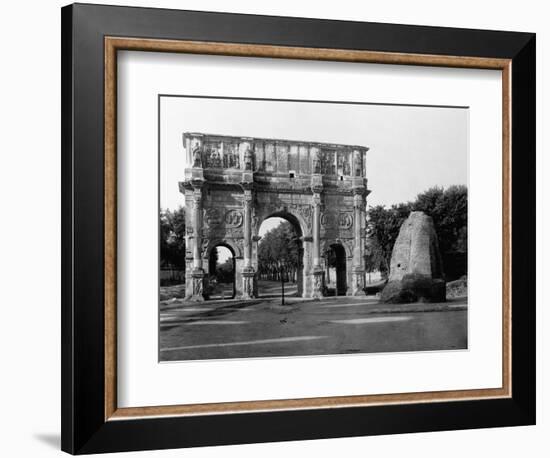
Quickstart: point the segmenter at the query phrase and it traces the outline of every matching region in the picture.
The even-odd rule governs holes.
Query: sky
[[[182,136],[183,132],[199,132],[235,136],[259,137],[358,145],[370,148],[367,154],[367,168],[368,188],[372,191],[367,199],[367,206],[395,204],[412,200],[420,193],[433,186],[447,187],[451,185],[468,183],[468,108],[341,103],[210,98],[176,97],[163,96],[160,101],[160,204],[163,209],[176,209],[184,204],[184,198],[178,188],[178,182],[183,180],[186,156]],[[260,229],[260,235],[282,222],[277,218],[271,218],[263,223]]]
[[[418,194],[435,185],[446,187],[455,184],[467,184],[468,126],[468,108],[324,103],[209,98],[175,97],[161,97],[160,143],[161,165],[160,203],[162,208],[175,209],[184,204],[184,199],[178,188],[178,182],[183,179],[185,165],[185,151],[182,138],[183,132],[200,132],[239,136],[277,138],[307,141],[361,145],[371,148],[367,154],[367,170],[368,186],[371,192],[367,200],[368,206],[393,204],[413,200]]]

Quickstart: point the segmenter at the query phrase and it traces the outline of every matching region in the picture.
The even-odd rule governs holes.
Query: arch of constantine
[[[273,139],[225,136],[196,133],[183,133],[186,156],[185,179],[178,185],[185,196],[186,216],[186,296],[188,300],[204,301],[209,274],[209,261],[212,250],[221,245],[230,249],[235,259],[235,296],[244,299],[258,297],[257,285],[259,229],[262,222],[269,217],[276,216],[286,219],[293,225],[301,241],[302,263],[298,271],[298,294],[303,297],[319,298],[325,294],[325,276],[329,249],[341,253],[338,291],[350,295],[364,294],[364,255],[366,198],[368,194],[366,174],[366,159],[367,147],[346,145]]]

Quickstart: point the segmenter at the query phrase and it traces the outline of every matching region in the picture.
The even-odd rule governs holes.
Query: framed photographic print
[[[77,4],[62,8],[62,449],[75,454],[535,424],[535,35],[520,33]]]

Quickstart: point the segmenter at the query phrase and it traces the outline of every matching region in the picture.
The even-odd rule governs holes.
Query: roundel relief
[[[242,225],[243,220],[243,216],[241,212],[237,210],[231,210],[225,213],[225,221],[226,227],[238,227]]]
[[[353,224],[353,218],[351,213],[347,212],[341,212],[339,216],[339,227],[342,228],[346,229],[350,228]]]

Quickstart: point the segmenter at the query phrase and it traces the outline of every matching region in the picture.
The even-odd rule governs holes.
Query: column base
[[[256,286],[255,288],[256,276],[255,278],[256,273],[252,267],[247,268],[243,269],[242,276],[243,285],[241,299],[248,300],[246,299],[251,299],[255,298],[256,294]]]
[[[361,269],[352,269],[352,281],[351,296],[366,296],[364,289],[365,284],[364,283],[364,279],[365,271]]]
[[[312,277],[313,275],[312,289],[312,298],[321,298],[325,296],[325,289],[326,289],[324,281],[324,273],[325,275],[324,269],[320,267],[313,268]]]
[[[205,275],[203,269],[197,268],[193,270],[190,279],[192,283],[192,294],[184,299],[193,302],[202,302],[205,300],[204,293],[204,279]]]

